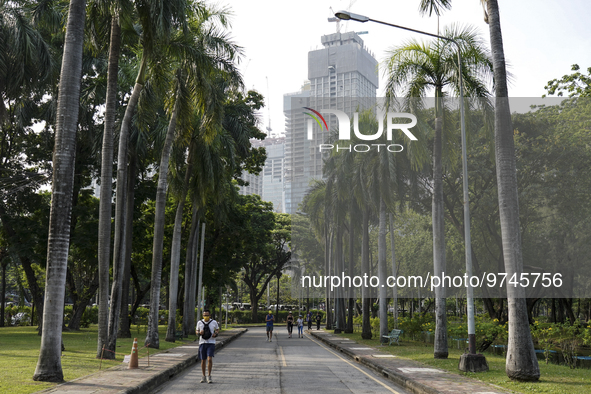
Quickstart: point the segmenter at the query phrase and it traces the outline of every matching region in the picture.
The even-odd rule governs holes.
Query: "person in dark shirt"
[[[291,312],[290,311],[287,317],[287,322],[288,338],[291,338],[292,336],[293,326],[294,322],[294,318]]]

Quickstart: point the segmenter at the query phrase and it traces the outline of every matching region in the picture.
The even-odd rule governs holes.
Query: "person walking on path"
[[[302,318],[302,315],[299,315],[299,318],[297,319],[298,333],[298,338],[303,338],[303,324],[304,322]]]
[[[275,320],[271,310],[269,310],[269,312],[265,319],[266,321],[266,326],[267,340],[268,342],[272,342],[273,328],[273,324]]]
[[[306,317],[306,318],[308,325],[308,330],[311,330],[312,324],[312,314],[309,310]]]
[[[207,383],[212,383],[211,375],[216,339],[219,332],[219,326],[217,322],[210,318],[210,313],[207,309],[203,311],[203,319],[198,322],[196,328],[196,334],[200,335],[199,344],[199,355],[201,359],[201,366],[203,375],[200,382],[203,383],[207,381]],[[208,365],[208,374],[206,379],[206,361]]]
[[[291,338],[292,336],[293,326],[294,322],[294,318],[291,312],[290,311],[287,317],[287,322],[288,338]]]
[[[320,326],[322,317],[321,318],[320,312],[317,312],[317,314],[315,318],[317,327],[317,330],[320,330]]]

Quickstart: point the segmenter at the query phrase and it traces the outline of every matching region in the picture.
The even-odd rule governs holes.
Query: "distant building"
[[[322,179],[323,160],[326,156],[317,150],[318,145],[325,142],[329,133],[324,129],[320,130],[315,124],[313,140],[308,140],[306,122],[309,118],[304,113],[303,107],[322,109],[338,109],[350,115],[359,110],[370,108],[375,102],[378,85],[378,63],[364,45],[363,40],[354,32],[327,34],[320,39],[324,48],[308,52],[308,80],[299,92],[284,95],[284,111],[286,119],[285,166],[286,213],[295,213],[313,179]],[[329,130],[334,130],[337,125],[337,117],[326,115]]]
[[[268,201],[273,203],[274,211],[280,213],[285,213],[284,167],[284,161],[285,137],[267,138],[261,142],[257,140],[252,142],[254,147],[260,147],[262,146],[266,148],[267,156],[262,172],[257,176],[247,173],[243,173],[242,179],[250,184],[240,188],[240,194],[244,195],[251,194],[256,194],[260,195],[263,201]]]

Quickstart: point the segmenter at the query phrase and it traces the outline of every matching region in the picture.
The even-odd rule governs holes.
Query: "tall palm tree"
[[[451,128],[444,127],[445,105],[443,98],[450,91],[458,96],[460,77],[465,83],[466,96],[485,97],[489,95],[486,86],[492,72],[492,64],[489,56],[474,29],[453,27],[444,28],[443,36],[448,37],[459,43],[463,61],[461,78],[458,71],[457,56],[457,48],[452,42],[445,40],[438,40],[428,44],[412,41],[390,50],[387,68],[387,95],[392,97],[400,93],[408,100],[408,105],[416,111],[422,111],[422,98],[433,92],[435,96],[435,131],[433,145],[433,180],[432,203],[433,255],[434,275],[439,276],[446,270],[444,232],[445,234],[443,195],[443,170],[444,150],[448,157],[453,157],[449,135],[443,134]],[[435,289],[436,307],[436,326],[434,348],[434,358],[448,358],[447,336],[447,324],[445,302],[445,289],[439,286]]]
[[[110,30],[108,40],[108,61],[103,138],[101,150],[101,178],[98,235],[98,251],[99,287],[98,296],[99,300],[98,325],[97,358],[101,358],[103,345],[107,345],[108,335],[108,308],[109,286],[109,272],[111,236],[112,188],[112,181],[114,146],[114,133],[118,87],[119,60],[121,52],[121,29],[120,20],[121,16],[130,15],[131,4],[125,0],[112,1],[108,0],[95,0],[91,9],[90,22],[95,25],[106,21],[110,22]],[[88,30],[95,32],[106,30],[100,26]],[[103,41],[107,37],[94,37],[97,43]]]
[[[178,60],[174,81],[174,104],[162,154],[159,170],[158,186],[156,199],[155,232],[153,254],[153,262],[160,261],[160,267],[153,266],[153,271],[161,269],[164,221],[164,209],[168,184],[168,166],[177,120],[183,122],[183,116],[190,119],[192,107],[198,109],[202,116],[204,130],[214,130],[221,126],[223,107],[223,93],[225,85],[216,84],[217,75],[222,69],[228,82],[241,86],[241,79],[233,64],[240,50],[223,32],[212,27],[213,22],[220,21],[223,25],[227,24],[225,12],[213,12],[206,9],[198,19],[189,21],[189,28],[173,38],[169,44],[170,51]],[[176,311],[178,288],[178,273],[180,258],[180,235],[183,207],[182,203],[177,209],[171,257],[171,270],[169,292],[169,311]],[[174,341],[176,329],[176,313],[170,312],[169,317],[166,341]],[[146,343],[153,347],[157,347],[159,343],[157,325],[149,327]],[[152,301],[150,315],[155,314],[152,322],[157,322],[158,311]],[[183,187],[179,201],[185,202],[187,189]],[[161,286],[159,281],[152,281],[152,293]]]
[[[510,278],[515,274],[518,278],[523,271],[516,168],[516,162],[512,122],[508,98],[507,77],[502,38],[499,9],[497,0],[483,0],[487,8],[491,47],[493,55],[493,65],[495,81],[495,146],[498,196],[505,271]],[[509,378],[522,381],[534,381],[539,379],[540,371],[530,331],[524,288],[507,285],[507,292],[509,316],[508,344],[506,362],[506,372]]]
[[[507,76],[499,9],[498,0],[480,0],[485,10],[485,21],[489,27],[494,75],[495,111],[495,144],[497,183],[501,227],[503,246],[503,258],[507,275],[521,274],[523,267],[521,245],[515,151],[510,108],[508,99]],[[509,378],[522,381],[535,381],[539,379],[540,372],[530,331],[524,289],[507,285],[509,317],[508,345],[506,360],[506,373]],[[421,12],[430,14],[434,12],[439,15],[443,9],[451,9],[451,0],[421,0],[420,7]]]
[[[27,103],[31,96],[30,92],[36,89],[42,89],[45,83],[56,69],[49,46],[43,39],[42,33],[36,27],[41,24],[36,20],[37,8],[33,9],[30,14],[23,1],[11,1],[1,0],[0,5],[0,129],[4,132],[6,128],[13,127],[8,118],[9,108],[4,107],[6,103],[12,103],[15,108],[25,108],[30,107]],[[42,287],[37,280],[35,271],[31,265],[30,259],[19,256],[33,299],[39,324],[42,328],[43,300]],[[4,208],[0,207],[0,214],[3,225],[10,237],[13,231],[8,231],[8,226],[5,220]]]
[[[111,293],[111,305],[109,311],[108,342],[106,348],[114,353],[116,346],[116,340],[118,331],[121,299],[121,287],[126,249],[125,234],[126,200],[125,191],[127,183],[128,146],[131,123],[141,92],[145,84],[150,61],[154,61],[152,66],[162,66],[160,55],[162,49],[167,49],[172,33],[178,30],[186,31],[186,15],[189,11],[189,5],[183,0],[170,1],[158,0],[140,0],[135,2],[136,10],[142,29],[141,45],[142,53],[135,85],[127,106],[121,125],[118,153],[114,243],[113,264],[113,283]],[[155,295],[154,284],[160,282],[160,272],[153,273],[151,292],[151,299],[159,303],[159,286]],[[151,311],[149,318],[149,333],[153,323],[154,313]],[[158,307],[157,303],[155,312],[156,318],[155,322],[157,327]]]
[[[43,323],[40,353],[33,379],[37,381],[45,381],[58,382],[63,381],[63,373],[61,365],[61,333],[63,321],[63,308],[65,293],[65,284],[70,235],[72,197],[74,174],[74,159],[81,79],[85,10],[86,0],[71,0],[69,8],[60,80],[57,113],[55,144],[53,162],[52,200],[51,204],[48,245],[45,302],[43,316]]]

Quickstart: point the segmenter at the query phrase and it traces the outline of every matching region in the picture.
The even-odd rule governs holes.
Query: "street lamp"
[[[463,194],[464,222],[466,274],[468,278],[472,277],[471,243],[470,230],[470,220],[469,203],[468,184],[467,161],[464,102],[461,51],[461,45],[453,39],[446,37],[377,20],[372,19],[366,16],[342,10],[335,13],[336,17],[342,20],[351,20],[364,23],[369,21],[405,30],[441,39],[449,41],[455,44],[457,48],[459,84],[461,126],[462,157],[463,177]],[[470,283],[468,283],[467,290],[467,301],[469,352],[466,362],[460,364],[466,366],[470,364],[483,367],[479,368],[467,367],[473,372],[488,370],[488,367],[484,368],[486,363],[482,355],[476,355],[475,325],[474,314],[473,289]]]

